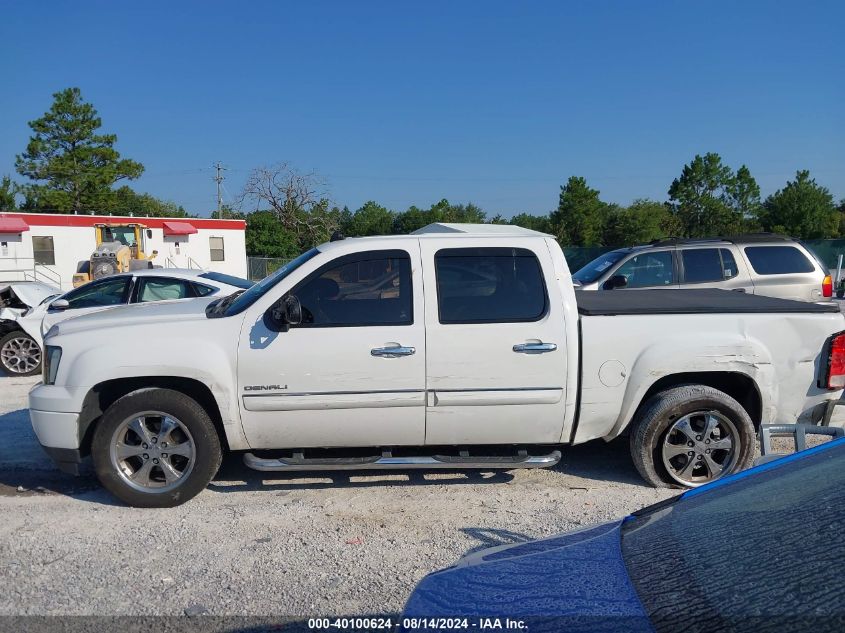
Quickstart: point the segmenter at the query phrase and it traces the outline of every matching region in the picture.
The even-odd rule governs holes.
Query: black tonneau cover
[[[591,316],[653,314],[787,313],[819,313],[840,312],[837,303],[816,303],[796,301],[747,294],[735,291],[716,289],[700,289],[696,290],[684,289],[650,290],[575,291],[580,315]]]

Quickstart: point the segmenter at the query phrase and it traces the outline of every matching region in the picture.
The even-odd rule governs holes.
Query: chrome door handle
[[[537,354],[545,353],[554,351],[557,349],[557,345],[553,343],[525,343],[523,344],[518,344],[513,346],[513,351],[518,353]]]
[[[371,350],[371,355],[373,356],[389,358],[394,358],[413,355],[416,351],[414,347],[395,346],[389,347],[375,348]]]

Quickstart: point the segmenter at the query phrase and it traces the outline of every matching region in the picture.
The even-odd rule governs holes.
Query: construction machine
[[[77,266],[77,271],[73,276],[73,286],[77,287],[90,281],[118,273],[154,267],[152,260],[158,254],[155,250],[149,255],[145,254],[144,244],[145,238],[150,237],[151,232],[143,224],[110,224],[102,223],[95,225],[96,247],[89,260],[80,261]]]

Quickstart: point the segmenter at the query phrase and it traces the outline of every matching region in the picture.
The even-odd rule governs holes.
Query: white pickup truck
[[[552,237],[512,226],[433,224],[412,235],[333,240],[301,255],[250,289],[219,299],[130,306],[62,322],[47,333],[43,382],[29,394],[32,424],[40,442],[64,471],[73,472],[88,453],[103,485],[123,501],[136,506],[174,506],[198,494],[216,474],[224,451],[243,452],[246,465],[261,470],[550,467],[560,459],[559,446],[616,437],[629,429],[632,456],[639,472],[652,485],[695,486],[747,467],[753,457],[757,425],[820,420],[845,383],[845,321],[835,305],[802,303],[717,290],[642,291],[627,293],[579,293],[577,300],[563,253]]]

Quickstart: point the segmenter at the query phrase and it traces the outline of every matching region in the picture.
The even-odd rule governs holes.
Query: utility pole
[[[224,177],[221,172],[226,170],[219,161],[214,165],[216,172],[216,176],[212,179],[216,182],[217,188],[217,208],[218,218],[222,219],[222,208],[221,185],[224,179]]]

